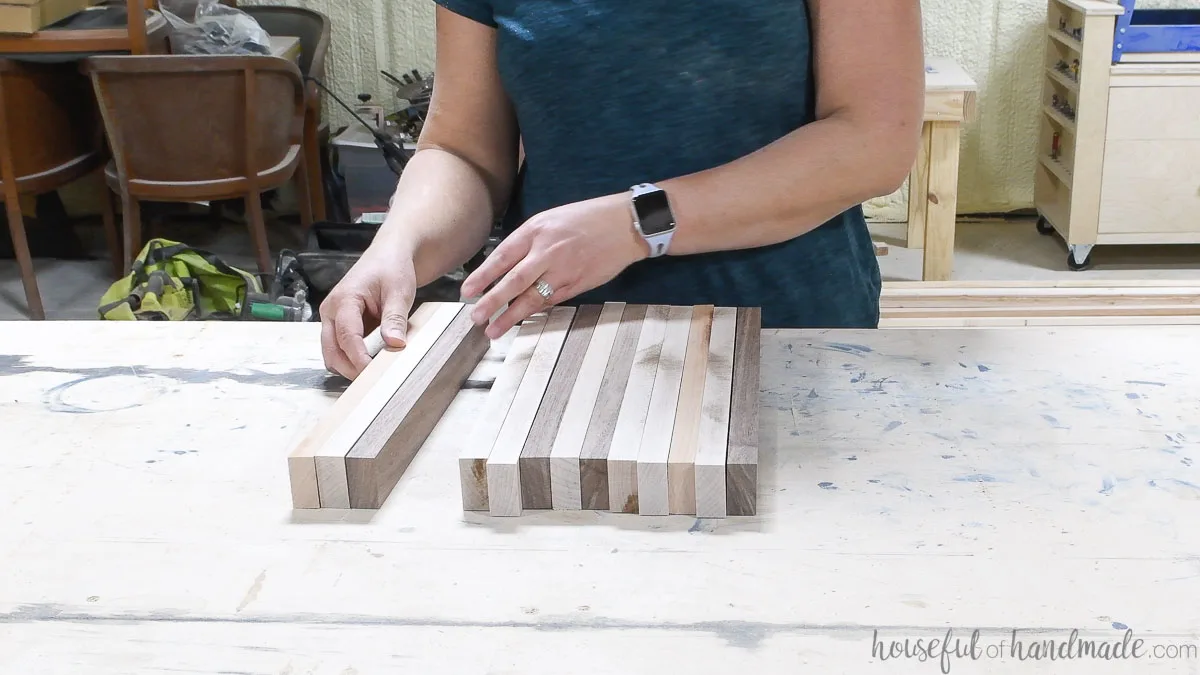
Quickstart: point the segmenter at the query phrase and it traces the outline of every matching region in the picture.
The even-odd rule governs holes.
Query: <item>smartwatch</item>
[[[631,206],[634,228],[650,247],[650,258],[665,255],[676,228],[675,220],[665,191],[652,184],[641,184],[631,187]]]

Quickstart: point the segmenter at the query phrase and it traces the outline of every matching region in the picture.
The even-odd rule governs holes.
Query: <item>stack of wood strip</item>
[[[888,282],[883,285],[880,328],[916,328],[1077,325],[1200,324],[1200,281],[1081,281],[1060,282]]]
[[[758,308],[607,304],[601,306],[557,307],[524,322],[512,342],[478,424],[460,454],[460,476],[464,509],[511,517],[530,509],[599,510],[646,515],[692,514],[707,518],[756,514],[759,372],[761,317]]]

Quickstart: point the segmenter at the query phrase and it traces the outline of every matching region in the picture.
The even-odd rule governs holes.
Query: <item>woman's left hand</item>
[[[648,256],[650,249],[634,228],[628,193],[622,193],[565,205],[541,213],[529,219],[508,236],[462,284],[461,291],[466,298],[476,297],[495,281],[500,280],[476,302],[471,315],[476,324],[483,324],[508,302],[510,306],[485,331],[490,339],[497,339],[521,321],[549,307],[606,283],[631,264]],[[543,281],[551,294],[545,299],[534,286]]]

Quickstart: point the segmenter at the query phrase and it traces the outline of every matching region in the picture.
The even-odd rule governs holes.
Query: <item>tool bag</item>
[[[112,285],[102,297],[98,309],[102,320],[141,320],[164,321],[241,319],[247,315],[247,293],[263,293],[263,282],[258,276],[230,266],[209,252],[164,239],[154,239],[148,242],[132,265],[130,274]]]

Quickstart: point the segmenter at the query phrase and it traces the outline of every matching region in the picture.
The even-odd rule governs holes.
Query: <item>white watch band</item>
[[[661,192],[660,188],[652,184],[639,184],[631,187],[632,192],[630,206],[633,216],[635,228],[647,243],[650,249],[649,257],[653,258],[665,255],[669,249],[670,244],[675,231],[675,227],[660,233],[647,235],[641,228],[639,217],[634,201],[638,196],[654,192]]]

